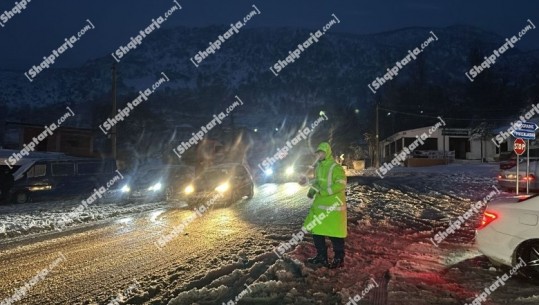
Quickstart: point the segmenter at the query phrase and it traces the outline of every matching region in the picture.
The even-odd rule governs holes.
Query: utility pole
[[[112,111],[111,116],[114,117],[117,113],[116,89],[116,63],[113,63],[112,70]],[[115,161],[117,158],[117,129],[115,124],[112,128],[111,135],[111,143],[112,157]]]
[[[232,143],[235,143],[236,137],[236,129],[234,116],[234,112],[233,110],[230,114],[232,134]]]
[[[380,163],[379,140],[379,106],[377,102],[376,107],[376,118],[375,145],[375,165],[374,163],[375,168],[378,168]]]

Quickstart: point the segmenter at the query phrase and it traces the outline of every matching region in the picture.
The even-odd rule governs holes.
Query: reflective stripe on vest
[[[334,167],[338,164],[334,163],[333,163],[330,168],[328,172],[327,181],[328,185],[327,187],[327,191],[329,195],[333,195],[333,191],[331,190],[332,182],[332,176]]]
[[[319,209],[330,211],[343,211],[347,208],[344,206],[336,206],[338,207],[332,206],[320,205],[316,207]]]

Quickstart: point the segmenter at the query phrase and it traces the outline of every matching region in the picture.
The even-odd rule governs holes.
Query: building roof
[[[12,122],[6,121],[4,125],[8,126],[27,127],[43,129],[45,125],[39,124],[28,123],[16,122]],[[72,131],[89,132],[94,132],[96,129],[85,128],[71,127],[63,125],[57,128],[65,131],[68,130]]]

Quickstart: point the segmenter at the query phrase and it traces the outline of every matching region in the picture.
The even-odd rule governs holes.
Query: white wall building
[[[430,130],[432,126],[418,128],[399,132],[381,141],[380,144],[381,160],[385,162],[393,159],[395,154],[401,151],[403,147],[407,147],[416,140],[416,135],[418,137],[424,133],[429,136],[423,145],[418,146],[414,151],[427,151],[454,152],[455,159],[474,160],[481,160],[481,155],[488,161],[494,161],[499,154],[499,150],[489,137],[481,141],[480,139],[471,139],[471,129],[467,128],[444,128],[442,127],[431,133]]]

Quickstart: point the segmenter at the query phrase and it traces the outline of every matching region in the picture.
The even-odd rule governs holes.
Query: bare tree
[[[471,130],[470,139],[469,138],[470,141],[475,140],[480,140],[481,148],[481,162],[485,162],[485,156],[483,146],[484,141],[485,141],[489,138],[493,137],[493,126],[487,122],[483,121]]]

